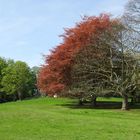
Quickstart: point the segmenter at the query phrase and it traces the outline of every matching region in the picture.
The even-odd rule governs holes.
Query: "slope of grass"
[[[86,140],[84,139],[91,140],[140,140],[140,109],[134,109],[127,111],[122,111],[119,109],[102,109],[82,108],[78,108],[71,105],[76,104],[76,100],[64,99],[41,98],[37,99],[0,104],[0,140]]]

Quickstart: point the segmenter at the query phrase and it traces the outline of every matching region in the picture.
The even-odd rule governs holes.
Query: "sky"
[[[30,67],[42,65],[44,62],[43,55],[48,55],[51,49],[52,49],[58,45],[62,42],[62,38],[58,36],[64,33],[64,28],[74,27],[76,22],[80,21],[84,15],[91,16],[96,16],[102,13],[110,13],[115,16],[121,16],[124,10],[124,6],[128,0],[0,0],[0,57],[10,58],[16,60],[14,61],[20,60],[26,62]]]

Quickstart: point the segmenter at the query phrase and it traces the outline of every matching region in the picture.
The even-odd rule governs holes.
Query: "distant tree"
[[[40,67],[36,66],[32,67],[31,69],[33,72],[34,73],[37,75],[39,71]]]
[[[11,61],[8,66],[4,69],[3,74],[4,75],[2,79],[2,83],[1,81],[3,87],[2,90],[8,94],[12,94],[16,96],[17,95],[19,100],[21,100],[24,96],[24,94],[26,94],[31,91],[34,87],[35,82],[34,80],[34,76],[27,64],[23,62],[19,61],[18,61],[14,63]]]
[[[2,72],[5,67],[7,67],[7,63],[5,58],[1,58],[0,56],[0,82],[2,79]]]
[[[2,74],[4,69],[7,67],[7,63],[5,58],[0,57],[0,99],[3,100],[4,100],[4,99],[6,95],[6,93],[4,93],[2,89],[3,87],[1,81],[2,83],[3,74]]]

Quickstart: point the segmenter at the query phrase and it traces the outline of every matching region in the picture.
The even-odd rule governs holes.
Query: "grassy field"
[[[37,99],[22,101],[0,104],[0,140],[140,140],[140,109],[132,109],[128,111],[121,111],[120,109],[102,108],[98,108],[94,109],[87,106],[83,108],[76,106],[76,100],[63,99],[39,98],[41,99]]]

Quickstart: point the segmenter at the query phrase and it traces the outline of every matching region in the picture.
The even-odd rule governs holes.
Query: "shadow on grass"
[[[89,103],[85,103],[82,105],[78,105],[78,103],[77,102],[73,102],[65,104],[57,104],[55,105],[62,106],[73,109],[121,109],[122,102],[118,102],[108,101],[97,101],[97,103],[95,107],[93,106]],[[136,103],[135,105],[131,105],[131,103],[129,103],[129,108],[132,109],[140,109],[140,103]]]

